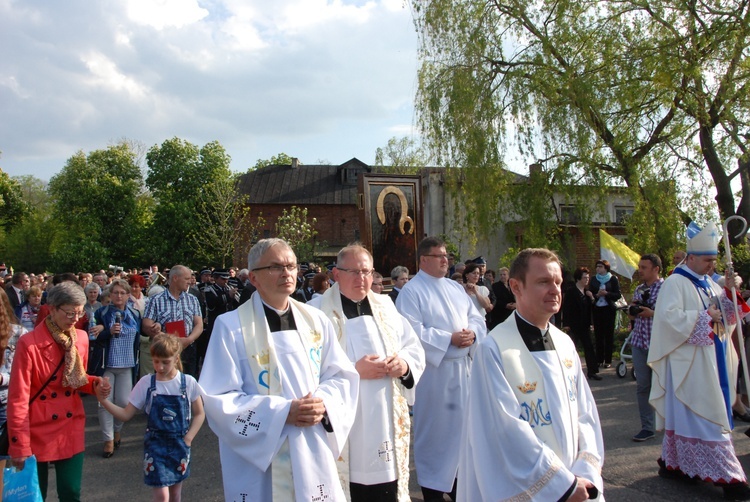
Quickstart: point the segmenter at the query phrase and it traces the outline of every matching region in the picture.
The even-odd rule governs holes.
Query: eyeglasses
[[[448,259],[448,255],[446,254],[426,254],[422,256],[426,256],[433,257],[440,259],[440,260],[444,259]]]
[[[286,265],[273,265],[255,268],[250,271],[254,272],[264,270],[269,270],[270,273],[277,274],[281,274],[285,270],[288,272],[296,272],[298,268],[298,264],[288,264]]]
[[[69,312],[61,308],[57,309],[61,311],[65,314],[66,318],[70,320],[77,319],[84,317],[86,315],[85,311],[83,312],[76,311],[72,312]]]
[[[370,277],[374,271],[373,269],[363,269],[365,270],[352,269],[338,268],[337,266],[337,270],[350,274],[353,276],[357,276]]]

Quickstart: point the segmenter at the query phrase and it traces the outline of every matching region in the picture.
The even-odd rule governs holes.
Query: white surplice
[[[354,483],[369,485],[379,484],[399,480],[398,500],[409,502],[408,480],[409,476],[409,436],[410,424],[406,404],[414,405],[416,386],[425,368],[424,351],[416,334],[404,317],[400,315],[389,297],[369,292],[368,297],[373,315],[347,319],[343,311],[340,290],[337,283],[314,302],[331,319],[340,341],[353,364],[365,356],[376,354],[382,359],[395,355],[407,362],[415,385],[409,389],[391,378],[361,379],[356,419],[348,438],[348,462],[341,462],[343,470],[348,468],[348,480]],[[401,416],[395,416],[394,404],[402,405]],[[348,485],[343,488],[348,494]]]
[[[521,337],[516,324],[516,315],[512,316],[495,328],[476,350],[472,370],[467,422],[464,433],[457,493],[459,501],[557,501],[569,490],[577,476],[593,482],[601,494],[603,490],[601,472],[604,456],[604,445],[598,413],[573,343],[567,335],[550,325],[550,334],[556,349],[527,353],[537,368],[525,368],[529,374],[542,375],[542,381],[529,377],[530,382],[511,374],[504,366],[500,350],[493,336]],[[544,427],[551,427],[558,453],[542,441],[535,432]],[[513,385],[527,386],[532,405],[520,404]],[[531,390],[543,386],[544,396],[535,395]]]
[[[708,278],[710,288],[705,292],[700,290],[686,277],[673,273],[663,284],[656,304],[648,362],[654,372],[649,403],[656,409],[656,429],[665,431],[662,447],[662,459],[669,468],[681,470],[685,474],[716,482],[745,481],[745,475],[735,454],[730,434],[731,428],[727,404],[719,384],[719,369],[717,352],[713,339],[719,335],[713,334],[707,309],[713,296],[721,299],[722,314],[728,325],[721,333],[731,332],[734,328],[732,324],[734,317],[733,309],[722,288]],[[727,338],[724,342],[724,352],[721,356],[727,372],[729,403],[734,403],[737,365],[737,355],[731,342]]]
[[[416,389],[416,399],[413,409],[415,465],[419,486],[450,493],[459,468],[460,433],[466,420],[471,362],[470,356],[486,334],[486,324],[462,286],[448,278],[436,278],[420,270],[404,287],[397,298],[396,305],[399,311],[409,322],[421,341],[427,363],[421,379]],[[452,333],[466,328],[476,333],[476,344],[466,348],[459,348],[451,344]]]
[[[298,325],[305,322],[302,318],[312,319],[316,333],[322,336],[319,361],[316,354],[314,360],[319,366],[317,382],[309,370],[310,362],[297,331],[282,331],[268,334],[277,361],[278,379],[281,383],[281,395],[268,395],[269,374],[254,374],[251,368],[240,322],[240,314],[237,310],[221,315],[216,320],[200,377],[206,413],[210,427],[219,439],[225,499],[233,501],[250,501],[271,502],[277,479],[272,477],[272,464],[277,455],[290,457],[292,479],[286,479],[287,484],[293,484],[295,500],[309,501],[316,497],[326,500],[344,501],[344,497],[336,468],[336,460],[343,447],[355,416],[359,379],[356,371],[337,341],[330,321],[318,310],[290,301],[293,315]],[[286,424],[292,399],[303,397],[309,392],[323,400],[334,432],[328,434],[321,424],[310,427],[302,427]],[[259,294],[255,293],[250,302],[256,320],[265,323],[265,315]],[[304,317],[298,309],[305,309]]]

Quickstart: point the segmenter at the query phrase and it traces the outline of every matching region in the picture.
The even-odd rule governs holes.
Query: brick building
[[[308,209],[308,219],[316,218],[317,241],[322,245],[315,250],[325,263],[332,261],[340,248],[353,241],[361,239],[357,209],[357,180],[360,174],[383,172],[382,168],[368,165],[355,158],[339,165],[302,165],[294,158],[292,165],[272,165],[241,175],[238,184],[238,192],[247,195],[252,215],[262,214],[266,224],[259,237],[274,237],[277,218],[294,206]],[[599,256],[598,227],[619,238],[625,235],[624,219],[634,210],[632,204],[622,191],[614,188],[605,208],[594,214],[590,233],[583,233],[572,215],[572,207],[561,198],[555,200],[562,227],[569,236],[567,248],[561,251],[561,256],[570,270],[580,265],[592,267]],[[454,228],[454,218],[446,213],[452,206],[450,196],[444,189],[445,168],[430,167],[421,170],[424,229],[425,235],[460,236],[460,228]],[[523,225],[509,224],[497,229],[496,234],[480,241],[470,247],[457,238],[461,259],[481,255],[487,259],[489,268],[495,269],[502,265],[500,258],[511,247],[523,247]],[[235,263],[244,263],[250,243],[248,237],[248,247],[236,251]],[[528,178],[517,174],[517,181],[521,183]]]

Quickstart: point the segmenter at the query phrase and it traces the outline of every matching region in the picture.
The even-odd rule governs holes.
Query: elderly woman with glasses
[[[64,282],[50,289],[47,299],[50,313],[33,331],[19,338],[12,367],[8,401],[9,454],[12,466],[22,469],[28,456],[35,455],[38,461],[38,476],[42,495],[46,498],[50,462],[54,465],[59,500],[80,500],[84,452],[85,413],[79,392],[93,394],[101,381],[99,377],[87,375],[85,370],[88,357],[88,334],[74,327],[76,320],[84,316],[85,293],[76,283]]]
[[[112,391],[107,399],[121,407],[126,407],[134,382],[138,376],[137,371],[142,320],[140,312],[128,304],[131,293],[129,283],[122,279],[114,279],[108,288],[112,304],[99,308],[95,314],[96,325],[91,328],[90,332],[95,338],[94,342],[98,361],[95,365],[92,357],[92,364],[89,368],[89,372],[109,379]],[[120,445],[123,422],[117,420],[100,404],[98,414],[104,443],[103,458],[110,458]]]

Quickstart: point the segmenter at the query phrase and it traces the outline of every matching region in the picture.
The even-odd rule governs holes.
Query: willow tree
[[[709,172],[721,198],[719,207],[722,218],[736,212],[729,184],[732,176],[727,166],[745,157],[745,147],[739,145],[747,132],[745,36],[748,29],[748,4],[722,1],[720,10],[696,2],[620,1],[525,1],[507,0],[456,2],[449,0],[413,0],[412,5],[421,43],[417,109],[420,124],[433,154],[443,164],[464,167],[454,188],[479,231],[486,234],[499,222],[526,217],[527,242],[535,244],[556,238],[557,220],[551,194],[557,194],[592,212],[606,200],[608,187],[623,186],[637,207],[629,223],[638,249],[668,253],[675,243],[680,220],[680,201],[701,183],[709,156],[719,157]],[[537,166],[533,179],[524,184],[504,170],[509,152],[523,163]],[[713,155],[706,147],[704,121],[714,125],[712,132],[723,131]],[[731,83],[722,87],[724,74]],[[748,207],[744,196],[739,208]]]

